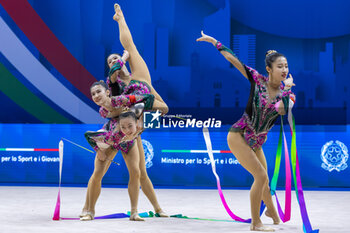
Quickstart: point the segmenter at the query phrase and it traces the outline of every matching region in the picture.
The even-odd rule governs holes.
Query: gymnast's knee
[[[139,168],[137,167],[133,168],[132,167],[129,171],[130,180],[131,179],[136,179],[140,180],[141,174],[141,172]]]
[[[140,181],[144,181],[148,179],[149,178],[147,172],[145,171],[140,171]]]
[[[257,172],[254,176],[254,180],[258,182],[262,185],[264,186],[269,183],[268,175],[266,171],[262,169],[261,171]]]
[[[104,175],[104,170],[102,169],[95,169],[90,179],[96,181],[101,181]]]

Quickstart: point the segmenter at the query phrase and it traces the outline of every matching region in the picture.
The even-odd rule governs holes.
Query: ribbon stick
[[[62,139],[78,147],[90,152],[91,153],[95,154],[95,152],[84,147],[78,144],[67,139],[62,137]],[[119,163],[115,162],[116,161],[109,159],[105,159],[117,165],[121,165]]]
[[[63,159],[63,152],[64,144],[62,140],[60,140],[59,145],[59,183],[57,199],[55,207],[54,214],[52,220],[79,220],[79,218],[61,218],[60,215],[60,209],[61,203],[60,192],[62,175]],[[122,218],[129,217],[129,216],[123,213],[116,213],[112,214],[103,216],[95,217],[95,219],[103,219],[118,218]],[[67,139],[63,138],[62,139],[64,140],[71,143],[72,144],[88,151],[92,153],[94,153],[94,152],[82,146]],[[112,160],[108,160],[110,161],[118,165],[120,165],[119,164]]]
[[[215,161],[214,159],[212,147],[210,137],[208,128],[203,127],[203,133],[207,149],[208,155],[210,159],[213,173],[216,178],[219,195],[223,205],[226,211],[233,220],[242,222],[249,223],[251,222],[251,219],[243,219],[234,214],[229,207],[226,201],[221,188],[220,179],[216,171]],[[265,208],[265,206],[262,201],[262,205],[260,209],[260,215],[261,215]]]
[[[67,139],[62,137],[62,139],[72,144],[85,150],[89,152],[94,154],[95,152],[84,147],[78,144]]]
[[[62,173],[63,155],[63,142],[64,141],[60,140],[59,145],[59,189],[56,204],[53,217],[52,219],[55,220],[59,220],[60,218],[60,193],[61,181]]]

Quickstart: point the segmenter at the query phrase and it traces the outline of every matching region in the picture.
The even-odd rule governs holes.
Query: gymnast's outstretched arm
[[[231,50],[223,45],[214,38],[203,33],[203,31],[201,31],[202,37],[199,38],[195,41],[203,41],[207,42],[212,43],[229,62],[242,73],[243,76],[248,79],[248,76],[244,67],[242,63]]]

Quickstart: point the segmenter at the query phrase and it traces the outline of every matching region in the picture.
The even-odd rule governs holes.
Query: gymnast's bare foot
[[[158,216],[161,217],[168,217],[170,216],[166,214],[162,209],[157,209],[159,210],[155,210],[156,214],[160,215]]]
[[[80,221],[89,221],[94,220],[95,213],[93,212],[95,211],[87,211],[84,216],[80,217]]]
[[[266,210],[265,213],[266,216],[272,218],[273,220],[273,224],[276,225],[280,224],[280,219],[277,213],[275,211],[275,214],[271,214],[269,210]]]
[[[251,224],[250,229],[251,231],[255,231],[270,232],[274,232],[275,230],[273,228],[265,226],[261,223],[257,224]]]
[[[79,216],[80,218],[86,215],[88,211],[85,209],[83,209],[81,214]]]
[[[114,20],[118,22],[120,19],[124,18],[123,13],[121,9],[119,4],[115,3],[114,6],[115,13],[113,17]]]
[[[145,221],[143,217],[142,219],[138,214],[139,213],[135,212],[131,214],[130,213],[130,217],[129,220],[132,221]]]

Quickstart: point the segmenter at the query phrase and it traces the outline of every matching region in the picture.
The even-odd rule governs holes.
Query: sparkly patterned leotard
[[[111,146],[115,149],[126,153],[130,150],[134,143],[134,140],[125,142],[121,142],[121,141],[125,135],[119,130],[118,123],[118,117],[112,117],[103,127],[102,129],[96,132],[89,131],[84,134],[89,143],[94,149],[96,151],[101,147]],[[150,94],[151,89],[147,83],[141,81],[131,80],[129,84],[127,85],[118,78],[117,81],[119,85],[122,92],[121,95],[111,97],[112,106],[116,108],[125,107],[130,107],[137,103],[143,102],[145,105],[144,110],[151,110],[153,106],[154,99],[154,95]],[[101,107],[99,111],[100,115],[104,118],[109,118],[109,112],[106,108]],[[110,84],[109,78],[106,83]]]
[[[269,97],[267,88],[268,78],[260,74],[255,70],[243,64],[244,67],[251,85],[249,99],[244,114],[236,123],[231,126],[230,131],[236,132],[240,132],[247,143],[253,150],[260,148],[266,140],[268,131],[272,128],[279,114],[276,110],[275,105],[277,102],[282,101],[284,105],[285,112],[287,112],[289,104],[289,96],[294,94],[289,90],[284,92],[282,83],[279,92],[274,99],[270,100]],[[223,50],[229,52],[235,56],[233,52],[221,44],[217,44],[219,51]]]
[[[244,66],[251,84],[251,88],[250,95],[246,109],[243,115],[230,129],[232,131],[240,131],[248,144],[253,150],[255,150],[262,146],[266,140],[268,131],[272,128],[276,120],[279,115],[275,108],[275,104],[282,99],[286,111],[288,110],[289,100],[289,96],[291,93],[291,91],[283,91],[283,85],[280,86],[280,91],[274,99],[270,100],[268,95],[267,88],[267,84],[268,78],[260,74],[255,70],[247,66]]]

